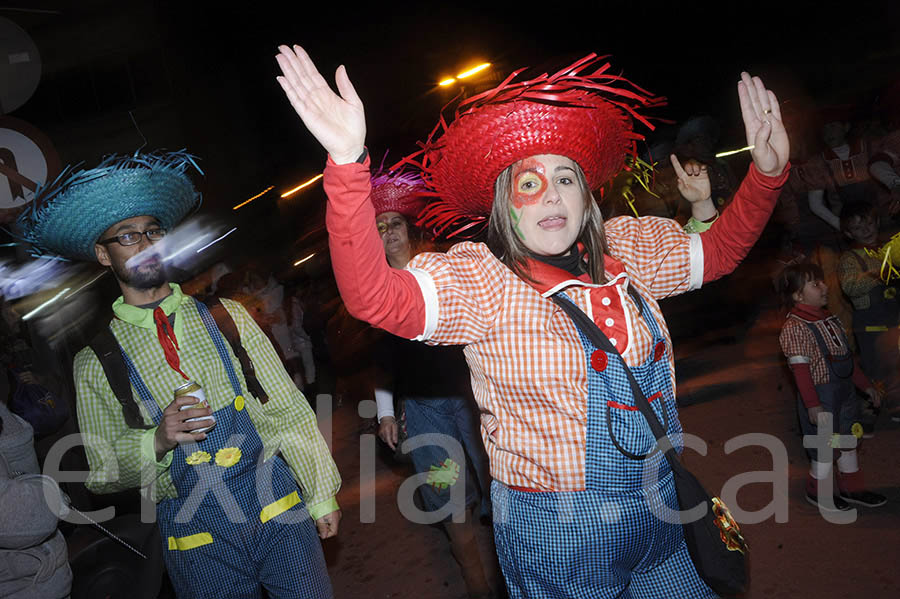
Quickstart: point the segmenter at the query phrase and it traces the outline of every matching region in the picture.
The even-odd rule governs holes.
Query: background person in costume
[[[676,445],[680,444],[671,342],[656,300],[693,289],[732,271],[753,245],[771,212],[787,173],[788,141],[774,94],[744,72],[738,88],[743,119],[754,163],[731,204],[704,235],[686,234],[676,221],[654,217],[613,219],[604,224],[591,192],[619,171],[638,136],[631,127],[641,108],[660,102],[613,74],[592,55],[556,73],[517,83],[512,76],[500,87],[465,101],[444,133],[426,143],[423,161],[426,178],[440,199],[425,213],[438,226],[487,221],[489,244],[462,242],[445,254],[421,253],[401,272],[385,265],[373,221],[363,106],[342,65],[335,74],[339,96],[332,91],[302,48],[282,46],[277,59],[284,75],[278,79],[296,112],[329,154],[324,181],[329,200],[326,218],[335,277],[350,312],[399,336],[441,344],[463,344],[482,418],[482,433],[491,464],[495,538],[506,583],[512,597],[710,597],[715,593],[701,580],[689,557],[681,526],[666,523],[648,511],[651,496],[677,510],[672,475],[660,451],[649,455],[656,440],[635,406],[620,361],[592,346],[550,298],[562,294],[593,318],[628,363]],[[642,482],[645,470],[660,474],[653,485]]]
[[[842,232],[853,242],[851,248],[841,253],[837,266],[836,273],[842,291],[850,300],[853,310],[853,330],[860,353],[860,361],[865,372],[879,383],[888,403],[894,403],[900,394],[900,355],[897,350],[900,337],[900,304],[897,297],[897,280],[886,283],[882,278],[883,258],[880,252],[879,234],[881,218],[874,206],[867,202],[861,201],[845,205],[841,215]],[[873,429],[878,412],[864,406],[863,423],[868,432]]]
[[[455,485],[465,485],[464,505],[453,505],[452,513],[465,512],[465,522],[453,522],[449,514],[443,521],[453,554],[460,565],[469,597],[492,597],[484,566],[496,568],[494,555],[480,557],[476,534],[476,521],[471,510],[482,496],[482,514],[490,515],[490,503],[487,495],[490,482],[487,459],[480,436],[469,384],[469,373],[459,347],[422,348],[421,344],[388,335],[379,344],[376,362],[384,379],[376,385],[375,395],[378,408],[378,436],[394,450],[398,447],[399,425],[395,416],[394,397],[403,400],[407,433],[410,440],[420,435],[442,435],[441,439],[448,437],[462,447],[466,461],[462,464],[452,461],[445,444],[428,444],[411,450],[412,462],[417,472],[429,474],[429,484],[418,487],[426,510],[432,512],[443,508],[456,497],[451,491]],[[387,174],[372,177],[372,202],[375,208],[376,224],[383,243],[386,258],[391,267],[401,269],[426,246],[422,231],[412,225],[426,202],[424,182],[414,174]]]
[[[138,487],[156,504],[167,569],[179,597],[261,597],[263,586],[270,597],[332,597],[332,593],[319,540],[336,534],[340,515],[334,498],[341,481],[309,406],[286,373],[270,342],[239,303],[221,300],[240,334],[240,343],[253,362],[258,380],[269,399],[264,403],[250,393],[240,365],[207,308],[168,280],[156,243],[197,205],[199,197],[185,171],[195,163],[190,155],[180,152],[110,156],[92,170],[69,169],[37,196],[35,211],[22,217],[25,236],[39,252],[83,260],[95,259],[112,270],[123,294],[113,305],[114,318],[109,325],[124,357],[144,428],[130,428],[94,351],[87,347],[76,355],[74,365],[78,418],[90,467],[86,486],[97,494]],[[190,379],[201,386],[208,404],[199,408],[196,394],[173,398],[173,391]],[[207,432],[195,432],[199,423],[186,420],[214,415],[217,425]]]
[[[833,430],[842,435],[850,435],[859,415],[856,388],[864,391],[878,407],[882,398],[858,364],[850,349],[843,327],[838,318],[827,311],[827,288],[821,268],[814,264],[798,264],[786,267],[778,280],[778,290],[785,305],[790,306],[790,311],[778,339],[793,373],[800,397],[798,402],[801,430],[804,435],[815,435],[818,427],[818,414],[828,412],[833,416]],[[865,490],[862,473],[859,468],[856,448],[836,451],[834,456],[819,456],[814,448],[806,450],[812,463],[806,486],[806,500],[825,511],[841,511],[849,509],[848,502],[869,507],[877,507],[887,502],[884,496]],[[822,496],[821,480],[831,479],[834,461],[838,470],[838,489],[833,498]]]

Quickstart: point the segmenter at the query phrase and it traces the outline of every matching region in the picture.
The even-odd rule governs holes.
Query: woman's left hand
[[[777,176],[782,173],[788,161],[789,153],[789,140],[783,124],[778,101],[774,93],[766,88],[759,77],[751,77],[747,72],[742,72],[738,88],[741,109],[748,145],[754,146],[751,152],[756,168],[765,176]]]

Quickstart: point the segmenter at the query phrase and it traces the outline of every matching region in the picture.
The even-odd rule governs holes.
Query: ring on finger
[[[773,112],[771,108],[768,108],[763,111],[766,115],[773,113],[771,112]]]

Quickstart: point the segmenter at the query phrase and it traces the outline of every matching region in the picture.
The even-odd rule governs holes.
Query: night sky
[[[612,65],[635,83],[670,100],[656,115],[678,121],[700,113],[718,117],[722,127],[722,150],[744,145],[735,85],[743,68],[762,76],[781,99],[799,103],[872,102],[880,89],[900,78],[900,10],[895,3],[853,3],[853,14],[838,14],[819,4],[813,9],[785,9],[781,4],[692,2],[687,9],[671,3],[556,3],[541,9],[524,2],[490,6],[441,3],[369,3],[358,9],[336,2],[264,2],[240,3],[84,0],[80,2],[40,2],[27,4],[56,10],[56,15],[0,10],[0,14],[22,25],[38,42],[48,74],[79,61],[79,54],[104,45],[104,28],[117,27],[163,58],[172,86],[164,111],[138,105],[134,112],[150,147],[187,147],[204,158],[206,209],[224,211],[270,184],[280,191],[320,171],[325,155],[297,118],[274,79],[278,69],[274,59],[278,43],[301,43],[330,82],[337,65],[344,63],[367,109],[368,145],[376,158],[389,149],[392,160],[413,151],[436,124],[439,112],[457,91],[436,87],[438,80],[485,60],[494,68],[466,88],[471,93],[521,67],[560,68],[591,52],[611,55]],[[103,114],[84,116],[62,90],[50,102],[47,89],[60,83],[49,76],[30,103],[12,114],[50,132],[65,162],[92,161],[104,153],[131,151],[141,144],[129,117],[127,97]],[[241,215],[262,222],[277,216],[284,235],[298,236],[320,219],[321,191],[312,191],[287,209],[266,198]],[[105,115],[117,136],[99,134],[87,148],[84,137],[99,129],[92,123]],[[103,86],[104,75],[92,66],[93,87]]]
[[[200,58],[197,66],[227,57],[248,81],[256,78],[262,117],[283,135],[288,110],[279,88],[271,83],[275,46],[283,41],[303,44],[330,81],[335,67],[343,62],[367,107],[370,145],[384,139],[392,146],[409,145],[427,134],[451,93],[434,85],[438,79],[483,60],[492,62],[501,77],[522,66],[559,67],[592,51],[611,55],[613,64],[632,80],[655,93],[669,97],[669,106],[661,114],[678,120],[700,112],[719,116],[725,125],[739,123],[735,84],[742,68],[765,77],[784,99],[812,97],[824,103],[866,99],[878,86],[900,77],[899,10],[882,3],[869,10],[859,9],[851,15],[833,13],[824,7],[765,14],[751,7],[760,3],[693,2],[685,11],[670,3],[596,2],[584,6],[560,2],[555,10],[524,8],[531,3],[506,3],[499,9],[425,2],[350,10],[343,6],[333,9],[307,3],[286,13],[262,8],[250,12],[231,8],[212,14],[196,7],[191,21],[209,20],[219,25],[196,38]]]

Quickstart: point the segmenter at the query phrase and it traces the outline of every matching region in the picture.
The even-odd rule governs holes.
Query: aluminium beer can
[[[193,381],[188,381],[174,390],[174,397],[189,396],[195,397],[198,400],[198,404],[183,406],[179,409],[182,410],[200,407],[209,407],[203,388],[197,383]],[[209,431],[215,426],[216,422],[214,415],[205,416],[186,419],[185,422],[197,422],[199,427],[188,432],[195,433],[201,433]],[[198,421],[211,421],[202,423]]]

